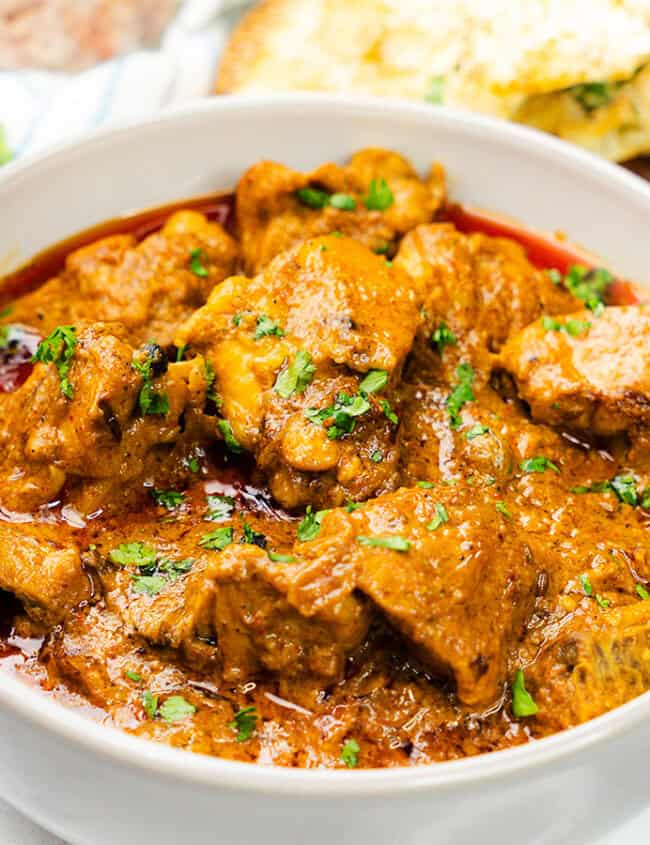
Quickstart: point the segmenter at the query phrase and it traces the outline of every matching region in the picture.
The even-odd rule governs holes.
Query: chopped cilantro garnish
[[[635,478],[631,476],[618,475],[609,482],[611,488],[622,503],[634,506],[638,505],[639,501],[639,497],[637,489],[637,483]]]
[[[445,402],[450,420],[451,427],[456,430],[461,424],[462,420],[460,416],[460,411],[465,404],[474,400],[475,396],[472,387],[475,377],[474,371],[468,363],[464,362],[456,368],[456,375],[458,383]]]
[[[373,451],[370,457],[372,462],[377,463],[382,462],[384,456],[381,450],[378,449]]]
[[[190,270],[196,275],[200,277],[207,277],[209,274],[208,270],[202,262],[204,254],[202,248],[198,248],[190,251]]]
[[[349,514],[363,507],[363,502],[355,502],[351,500],[348,500],[345,505],[345,509]],[[325,514],[326,512],[320,512]]]
[[[166,722],[170,723],[183,720],[193,715],[196,711],[196,707],[181,696],[175,695],[166,699],[161,705],[158,711],[158,715]]]
[[[440,526],[449,521],[448,513],[444,505],[440,503],[435,503],[435,510],[436,514],[433,520],[426,525],[426,529],[429,531],[436,531]]]
[[[204,363],[204,374],[206,381],[206,397],[208,401],[211,401],[219,408],[223,402],[214,387],[216,376],[212,363],[206,359]]]
[[[579,579],[584,591],[586,596],[592,596],[593,590],[589,577],[585,574],[581,574]]]
[[[374,370],[370,370],[361,382],[359,386],[359,392],[363,394],[373,394],[382,390],[388,382],[388,373],[384,370],[376,369]]]
[[[224,418],[217,421],[217,427],[223,437],[226,446],[228,450],[235,454],[240,454],[244,449],[234,435],[230,422]]]
[[[232,527],[228,526],[217,529],[202,536],[199,541],[199,545],[209,550],[220,551],[224,549],[232,543],[233,537]]]
[[[487,425],[477,423],[465,432],[464,436],[466,440],[471,441],[485,434],[489,433],[490,429]]]
[[[72,385],[68,378],[77,342],[75,326],[59,326],[45,339],[40,342],[32,359],[32,362],[53,363],[58,371],[61,392],[67,399],[72,399],[74,393]]]
[[[183,506],[185,501],[183,492],[158,490],[154,489],[150,491],[155,503],[169,510],[173,510]]]
[[[363,415],[370,410],[371,406],[368,400],[360,394],[353,397],[346,393],[342,392],[336,395],[335,404],[324,409],[310,408],[304,411],[305,417],[314,424],[323,425],[328,421],[327,433],[329,439],[340,439],[346,434],[353,432],[356,425],[356,417]]]
[[[207,500],[208,510],[204,516],[204,520],[208,521],[219,522],[228,519],[232,514],[235,502],[233,498],[229,496],[216,494],[207,496]]]
[[[255,545],[263,549],[265,549],[267,545],[267,540],[264,534],[259,532],[254,531],[248,523],[244,521],[243,534],[239,542],[243,544],[248,544]]]
[[[373,252],[378,255],[386,255],[389,251],[392,245],[388,242],[382,242],[373,248]]]
[[[380,399],[379,402],[382,409],[386,418],[394,425],[399,425],[399,419],[397,415],[392,408],[388,400],[384,399]]]
[[[495,504],[496,510],[508,519],[512,519],[512,515],[507,506],[502,500],[498,500]]]
[[[596,317],[601,314],[605,305],[604,298],[609,286],[614,279],[610,272],[603,268],[595,268],[590,270],[582,265],[572,265],[564,279],[565,287],[577,298],[583,301],[588,309],[593,311]]]
[[[596,493],[601,493],[611,491],[611,486],[609,481],[605,481],[603,482],[596,482],[589,485],[580,485],[571,488],[571,492],[575,494]]]
[[[136,353],[139,357],[132,360],[132,368],[143,378],[143,384],[139,397],[139,404],[141,412],[146,415],[166,415],[169,410],[169,398],[167,392],[158,392],[153,388],[152,380],[166,372],[168,365],[167,357],[161,347],[154,343],[149,343]]]
[[[156,715],[158,707],[158,697],[149,691],[148,690],[143,692],[141,699],[143,707],[147,716],[151,719],[154,719]]]
[[[155,565],[157,554],[155,550],[141,542],[128,542],[120,545],[109,552],[109,558],[113,563],[123,566],[134,565],[139,568],[143,568]]]
[[[329,198],[329,205],[337,209],[349,211],[356,209],[356,202],[353,196],[343,193],[334,193]]]
[[[132,670],[127,670],[124,675],[130,680],[138,684],[142,679],[140,674]]]
[[[146,575],[132,574],[132,585],[134,593],[141,595],[155,596],[164,588],[167,583],[167,579],[161,575]]]
[[[434,483],[433,483],[429,481],[422,480],[417,482],[417,486],[424,489],[430,489],[434,487]]]
[[[305,515],[297,527],[297,539],[302,542],[310,541],[316,538],[320,531],[322,518],[327,512],[326,510],[322,511],[314,512],[311,506],[307,506]]]
[[[537,456],[525,460],[520,463],[521,470],[526,473],[542,473],[549,469],[556,473],[560,472],[559,467],[549,459],[543,456]]]
[[[282,398],[287,399],[294,393],[303,393],[312,380],[315,372],[316,368],[311,362],[311,356],[309,352],[305,350],[299,350],[290,364],[278,374],[274,387],[275,392],[279,394]]]
[[[279,325],[266,315],[262,314],[257,319],[256,332],[255,330],[254,339],[258,340],[264,337],[273,335],[278,337],[282,337],[286,334]]]
[[[358,761],[358,756],[360,752],[360,747],[356,740],[352,739],[348,739],[343,745],[340,757],[340,761],[345,764],[349,768],[356,768]]]
[[[650,600],[650,593],[642,584],[636,584],[636,591],[639,596],[642,600]]]
[[[239,710],[234,716],[233,720],[227,725],[237,731],[236,742],[243,742],[250,739],[256,727],[257,721],[259,717],[254,706],[249,706]]]
[[[313,209],[323,209],[328,203],[330,196],[328,192],[315,188],[309,187],[305,187],[296,190],[295,195],[302,204]]]
[[[398,535],[393,535],[389,536],[357,536],[357,542],[365,546],[385,548],[396,551],[405,552],[410,549],[410,541]]]
[[[600,594],[597,593],[595,596],[595,599],[599,607],[603,609],[607,609],[610,604],[610,600],[606,599]]]
[[[270,560],[274,562],[283,562],[290,563],[295,562],[296,558],[288,554],[276,553],[271,551],[267,551],[267,554]]]
[[[592,325],[592,322],[573,319],[569,319],[564,322],[548,316],[543,316],[541,319],[542,327],[547,331],[562,331],[571,336],[576,337],[588,333]]]
[[[364,204],[368,210],[384,211],[393,205],[394,201],[394,196],[384,178],[378,180],[374,179],[370,182],[367,195],[363,199]]]
[[[432,344],[436,346],[441,357],[442,357],[446,346],[455,346],[457,343],[457,339],[455,335],[448,327],[443,320],[434,331],[431,337]]]
[[[513,713],[516,718],[520,718],[537,715],[538,708],[529,692],[526,690],[524,672],[521,670],[517,670],[512,686],[512,707]]]

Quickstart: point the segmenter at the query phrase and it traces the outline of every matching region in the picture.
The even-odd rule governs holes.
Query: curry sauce
[[[199,198],[103,224],[50,249],[1,283],[0,434],[3,443],[0,494],[0,666],[44,693],[104,724],[188,750],[262,764],[345,768],[415,765],[467,756],[531,741],[605,712],[650,688],[650,469],[648,462],[650,320],[632,285],[581,262],[568,248],[449,203],[440,165],[421,180],[401,155],[364,149],[344,167],[327,163],[306,175],[266,161],[244,173],[235,193]]]

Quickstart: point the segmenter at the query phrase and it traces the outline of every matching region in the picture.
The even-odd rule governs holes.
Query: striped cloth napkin
[[[78,133],[115,122],[145,117],[165,107],[209,94],[213,88],[217,61],[238,7],[244,5],[244,0],[186,0],[164,34],[158,49],[137,51],[100,64],[80,73],[71,74],[36,70],[0,71],[0,164],[46,147]]]

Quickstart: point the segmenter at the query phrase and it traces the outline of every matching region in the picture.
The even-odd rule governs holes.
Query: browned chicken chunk
[[[321,531],[317,539],[297,547],[298,554],[326,572],[325,560],[330,562],[327,590],[331,593],[335,582],[342,596],[354,585],[368,595],[435,672],[454,677],[458,698],[466,704],[484,705],[494,701],[505,678],[508,648],[520,637],[532,609],[537,571],[533,557],[525,542],[508,528],[495,506],[495,498],[484,491],[440,487],[428,490],[401,490],[372,501],[349,514],[343,509],[323,514]],[[295,592],[306,594],[316,603],[321,580],[294,586]]]
[[[409,278],[353,239],[330,236],[309,241],[276,258],[266,270],[252,280],[237,276],[216,287],[207,304],[194,315],[177,335],[177,344],[188,344],[207,358],[216,373],[215,387],[222,401],[222,413],[238,445],[253,452],[268,477],[273,495],[285,506],[341,504],[348,498],[361,499],[396,485],[396,436],[398,419],[385,392],[396,380],[412,343],[418,320],[417,301]]]
[[[181,436],[181,415],[192,410],[200,413],[206,398],[206,380],[201,359],[169,365],[159,346],[149,345],[136,352],[126,341],[119,324],[96,324],[78,330],[66,326],[47,343],[53,360],[38,363],[23,386],[3,399],[0,438],[3,450],[2,470],[8,480],[0,491],[0,504],[9,510],[29,511],[58,497],[65,485],[83,479],[98,485],[94,493],[88,486],[77,500],[71,490],[72,500],[87,512],[103,506],[108,486],[118,488],[144,473],[156,447],[171,447]]]
[[[414,226],[431,221],[445,199],[444,173],[440,167],[434,165],[426,181],[421,181],[409,163],[400,155],[380,149],[366,149],[355,154],[347,165],[325,164],[308,173],[301,173],[274,162],[259,162],[244,174],[237,188],[237,219],[245,268],[248,273],[258,273],[278,254],[306,239],[339,232],[359,240],[374,251],[392,255],[398,239]]]
[[[73,607],[90,598],[92,591],[91,582],[82,567],[79,550],[76,546],[59,541],[56,530],[49,526],[16,526],[0,521],[0,588],[14,594],[22,601],[27,612],[37,622],[50,626],[58,624]]]
[[[98,241],[71,254],[62,273],[33,292],[17,300],[6,319],[12,323],[23,324],[37,329],[44,337],[59,325],[69,325],[88,320],[121,322],[127,329],[129,340],[135,345],[153,340],[163,346],[171,344],[176,327],[206,300],[212,287],[234,271],[238,247],[220,225],[207,221],[204,215],[193,211],[181,211],[171,216],[160,232],[151,235],[138,244],[132,235],[115,235]]]
[[[514,336],[502,351],[501,363],[515,378],[520,395],[530,406],[533,418],[555,425],[563,425],[604,435],[614,435],[636,425],[648,425],[650,421],[650,314],[642,307],[629,306],[607,309],[597,318],[592,311],[574,313],[556,320],[538,321]]]
[[[562,288],[553,284],[546,274],[536,269],[528,260],[522,247],[513,241],[479,234],[465,235],[456,230],[453,225],[446,223],[418,227],[407,234],[400,247],[394,263],[412,277],[422,299],[425,318],[420,334],[426,346],[445,350],[443,372],[450,373],[460,360],[470,360],[477,367],[483,369],[489,365],[490,354],[498,351],[511,333],[526,326],[543,313],[556,314],[576,309],[577,300]]]

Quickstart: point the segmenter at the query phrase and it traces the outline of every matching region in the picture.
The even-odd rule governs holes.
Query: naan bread
[[[249,13],[234,34],[223,58],[217,85],[218,92],[327,91],[401,97],[478,111],[539,127],[616,161],[650,151],[650,0],[426,0],[266,0]]]

